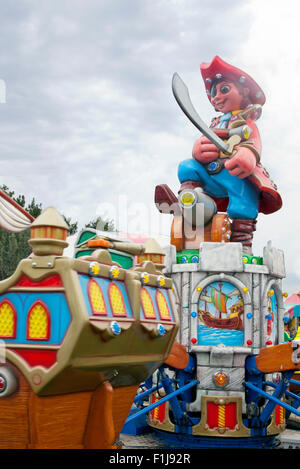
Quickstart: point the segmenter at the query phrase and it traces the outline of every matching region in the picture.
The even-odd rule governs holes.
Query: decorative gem
[[[100,271],[100,265],[96,262],[91,262],[89,265],[89,273],[92,275],[98,275]]]
[[[149,283],[149,274],[147,272],[143,272],[141,275],[141,281],[144,285],[145,284]]]
[[[160,276],[157,277],[157,284],[160,288],[161,287],[165,286],[165,279],[164,277],[160,275]]]
[[[247,313],[247,317],[248,319],[252,319],[253,316],[252,313]]]
[[[198,263],[199,261],[199,257],[195,255],[195,256],[192,257],[191,260],[192,263]]]
[[[166,334],[166,330],[164,326],[162,324],[158,324],[157,327],[157,331],[160,336],[164,336]]]
[[[192,312],[191,315],[192,318],[196,318],[197,317],[197,313],[196,312]]]
[[[196,338],[192,338],[191,341],[192,344],[196,344],[197,343],[197,339]]]
[[[243,289],[242,289],[244,293],[247,293],[249,291],[248,287],[243,287]]]
[[[117,321],[112,321],[110,325],[111,332],[112,332],[114,336],[116,336],[120,334],[121,332],[121,328],[118,323]]]
[[[248,339],[250,340],[247,340],[247,345],[251,346],[253,344],[252,340]]]
[[[109,274],[111,279],[115,279],[119,277],[120,273],[120,271],[118,267],[116,266],[112,266],[110,269]]]
[[[223,387],[227,385],[229,380],[229,379],[226,373],[222,372],[216,372],[214,376],[214,383],[219,387]]]

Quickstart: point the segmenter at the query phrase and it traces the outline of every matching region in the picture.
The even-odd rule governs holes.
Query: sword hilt
[[[242,140],[240,135],[235,134],[230,137],[226,143],[227,143],[228,147],[226,151],[227,152],[220,152],[220,157],[223,158],[229,158],[233,157],[236,152],[237,151],[233,148],[241,142],[241,140]]]

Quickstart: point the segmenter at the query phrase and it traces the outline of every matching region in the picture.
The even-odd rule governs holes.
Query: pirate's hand
[[[219,157],[219,150],[210,140],[203,136],[197,140],[194,145],[192,154],[193,158],[202,163],[208,163],[215,160]]]
[[[225,163],[225,167],[229,172],[232,176],[236,176],[242,179],[247,177],[251,175],[256,165],[256,159],[254,153],[249,149],[245,147],[237,147],[237,151],[232,158],[228,159]]]

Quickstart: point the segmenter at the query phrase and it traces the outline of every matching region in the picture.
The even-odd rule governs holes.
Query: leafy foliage
[[[113,220],[105,219],[104,219],[100,216],[97,217],[97,218],[91,221],[87,224],[84,226],[87,228],[91,228],[96,229],[102,231],[115,231],[115,228]]]
[[[29,256],[32,250],[28,243],[30,236],[30,230],[28,229],[19,233],[12,233],[0,228],[0,278],[1,280],[13,274],[20,260]],[[2,185],[0,188],[1,189],[12,198],[22,207],[35,218],[42,212],[42,204],[36,202],[34,197],[30,203],[26,205],[25,196],[21,195],[16,196],[14,191],[11,191],[6,185]]]

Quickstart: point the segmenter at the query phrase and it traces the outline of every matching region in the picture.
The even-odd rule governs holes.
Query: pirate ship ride
[[[67,245],[66,241],[68,226],[53,207],[48,207],[31,225],[31,236],[29,242],[33,250],[31,257],[21,261],[13,275],[0,283],[0,331],[2,358],[0,369],[0,448],[112,448],[131,406],[139,384],[151,374],[167,358],[178,327],[171,280],[164,277],[150,260],[126,270],[112,260],[108,250],[94,248],[93,254],[72,259],[63,256],[63,250]],[[138,248],[140,255],[145,249],[141,244]],[[127,250],[136,248],[133,243]]]

